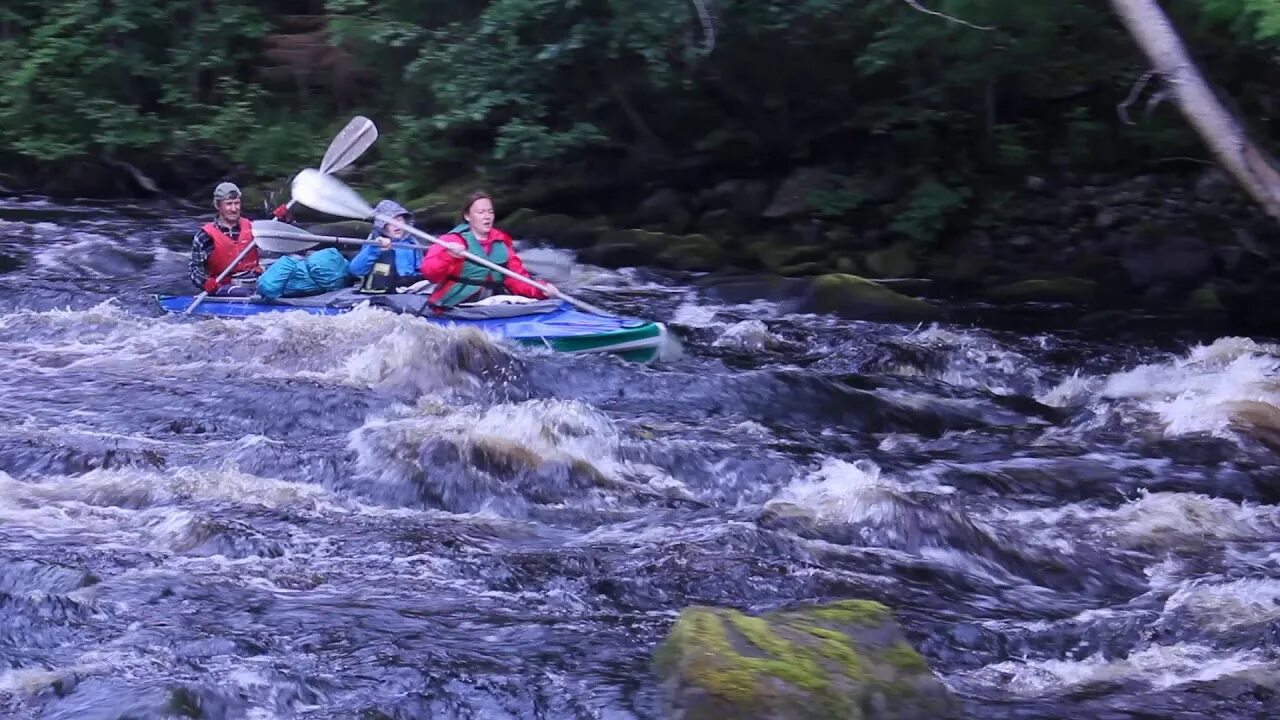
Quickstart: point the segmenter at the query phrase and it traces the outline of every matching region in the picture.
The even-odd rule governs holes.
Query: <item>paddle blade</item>
[[[572,261],[559,251],[543,248],[527,248],[520,251],[520,257],[526,269],[537,279],[555,284],[563,284],[570,280],[572,272]]]
[[[373,216],[373,208],[367,203],[353,190],[341,181],[313,168],[306,168],[298,173],[292,182],[291,191],[293,197],[303,204],[321,212],[337,216],[360,220]]]
[[[364,116],[355,116],[332,141],[323,157],[319,170],[324,173],[332,173],[348,166],[368,149],[378,137],[378,131],[373,122]]]
[[[311,248],[321,242],[320,238],[301,228],[276,220],[255,220],[253,224],[253,233],[259,247],[265,251],[286,254],[302,252]]]

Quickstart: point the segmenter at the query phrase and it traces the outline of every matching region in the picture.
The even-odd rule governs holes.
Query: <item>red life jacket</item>
[[[241,217],[237,236],[234,240],[213,221],[201,227],[213,240],[213,249],[206,262],[206,271],[212,279],[218,277],[249,243],[253,242],[252,223],[247,218]],[[259,254],[255,246],[242,258],[220,284],[228,284],[231,277],[247,272],[260,273]]]

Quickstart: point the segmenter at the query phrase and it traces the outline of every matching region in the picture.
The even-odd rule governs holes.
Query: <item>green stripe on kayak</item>
[[[521,344],[534,347],[547,347],[557,352],[576,353],[605,352],[616,354],[628,361],[644,363],[650,362],[657,357],[666,334],[665,327],[659,323],[649,322],[636,327],[575,337],[549,338],[525,338],[520,340]]]

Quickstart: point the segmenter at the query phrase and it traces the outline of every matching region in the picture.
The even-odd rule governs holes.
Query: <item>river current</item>
[[[565,288],[599,305],[668,322],[685,344],[682,359],[645,367],[607,356],[563,356],[368,308],[334,318],[286,314],[227,320],[162,317],[151,295],[190,291],[184,271],[197,213],[116,204],[68,205],[13,199],[0,203],[0,716],[16,718],[359,718],[656,720],[665,716],[649,656],[683,606],[712,603],[754,612],[854,596],[884,601],[972,718],[1259,718],[1280,716],[1280,466],[1280,346],[1270,340],[1128,323],[1126,332],[1083,332],[1043,314],[1013,323],[871,323],[792,313],[778,303],[727,304],[672,275],[576,266]]]

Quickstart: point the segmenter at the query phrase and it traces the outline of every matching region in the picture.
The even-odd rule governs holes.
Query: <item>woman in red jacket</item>
[[[428,250],[420,266],[421,277],[437,284],[429,299],[430,304],[448,309],[462,303],[479,300],[497,294],[512,294],[538,299],[548,298],[545,293],[529,284],[509,277],[465,258],[462,249],[522,276],[529,277],[513,246],[511,235],[493,226],[495,214],[491,197],[480,191],[471,194],[462,210],[463,223],[439,238],[451,247],[435,244]]]

